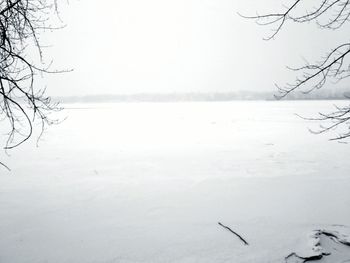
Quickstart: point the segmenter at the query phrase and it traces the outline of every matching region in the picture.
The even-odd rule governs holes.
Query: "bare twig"
[[[8,166],[1,162],[0,161],[0,166],[1,166],[8,170],[8,171],[12,171],[11,170]]]
[[[222,224],[223,223],[218,222],[218,224],[232,233],[238,237],[245,245],[249,245],[247,241],[240,235],[234,231],[229,227]]]
[[[301,260],[302,260],[303,263],[311,261],[321,260],[325,255],[329,255],[325,253],[326,254],[321,254],[307,257],[303,257],[298,255],[294,252],[292,253],[291,253],[287,256],[285,258],[285,262],[289,263],[288,262],[288,258],[289,259],[294,256],[295,257]]]

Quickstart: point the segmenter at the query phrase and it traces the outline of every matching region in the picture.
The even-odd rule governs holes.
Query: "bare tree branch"
[[[257,24],[265,26],[274,26],[272,34],[265,38],[267,40],[274,38],[281,30],[287,21],[298,23],[307,23],[314,22],[322,29],[335,30],[340,28],[349,22],[350,14],[350,0],[322,0],[316,1],[315,6],[308,10],[303,10],[303,4],[308,2],[305,0],[297,0],[292,3],[285,11],[281,12],[252,16],[241,16],[245,18],[255,20]],[[337,83],[350,77],[350,43],[348,37],[344,36],[346,41],[334,48],[318,61],[314,63],[305,62],[305,65],[299,68],[288,68],[294,71],[302,73],[292,83],[288,83],[284,86],[276,85],[278,93],[275,97],[280,100],[293,92],[300,89],[304,93],[309,93],[316,89],[322,88],[329,82]],[[350,137],[350,106],[339,108],[334,112],[326,114],[320,114],[320,118],[312,118],[312,120],[331,122],[331,123],[321,127],[316,133],[323,133],[341,127],[347,131],[341,133],[331,140],[340,140]]]
[[[46,126],[57,122],[49,118],[50,112],[60,110],[59,105],[51,101],[50,97],[45,95],[45,89],[41,89],[34,85],[36,77],[42,73],[59,72],[64,71],[53,71],[44,66],[42,47],[40,44],[40,33],[45,30],[52,29],[48,24],[50,17],[57,9],[57,5],[56,0],[0,0],[0,115],[3,121],[6,121],[9,128],[7,133],[8,138],[4,149],[11,149],[20,145],[29,139],[33,133],[33,122],[40,121],[42,132]],[[28,49],[34,45],[39,55],[40,62],[36,63],[34,59],[30,59],[28,55]]]

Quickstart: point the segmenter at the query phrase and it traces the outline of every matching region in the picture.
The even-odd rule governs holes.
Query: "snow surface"
[[[63,123],[47,130],[36,149],[34,140],[10,152],[10,157],[1,154],[0,159],[12,168],[12,173],[0,168],[0,263],[35,263],[180,262],[284,262],[284,258],[292,252],[301,253],[313,248],[312,231],[319,229],[333,229],[335,224],[339,233],[350,223],[350,182],[350,145],[327,141],[333,134],[318,136],[309,133],[307,128],[317,129],[317,124],[305,121],[294,115],[315,116],[315,112],[330,110],[334,101],[292,101],[258,102],[239,102],[155,103],[81,104],[65,105],[67,109],[60,115],[69,117]],[[218,222],[230,227],[248,241],[249,246],[245,246],[236,236],[220,226]]]

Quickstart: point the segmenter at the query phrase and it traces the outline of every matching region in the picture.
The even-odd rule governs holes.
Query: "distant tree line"
[[[117,102],[161,102],[194,101],[224,101],[247,100],[274,100],[274,92],[237,91],[239,92],[195,93],[196,92],[188,93],[146,93],[123,95],[104,94],[104,95],[77,96],[61,97],[56,97],[55,100],[67,103],[94,103]],[[328,89],[324,89],[313,93],[303,94],[305,93],[292,93],[287,96],[286,99],[293,100],[343,100],[350,96],[350,93],[345,90],[340,90],[336,91]]]

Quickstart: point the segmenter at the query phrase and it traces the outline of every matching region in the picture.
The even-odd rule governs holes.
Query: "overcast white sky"
[[[75,72],[53,76],[46,76],[45,82],[51,95],[124,94],[136,93],[203,92],[227,92],[241,90],[274,90],[274,83],[282,83],[293,78],[286,69],[285,65],[300,66],[303,56],[311,60],[316,59],[330,48],[332,44],[340,42],[339,32],[316,31],[313,25],[287,25],[274,41],[262,41],[263,37],[269,34],[270,28],[259,27],[252,21],[244,20],[236,13],[253,14],[257,11],[262,12],[281,10],[283,2],[287,4],[294,1],[224,0],[85,0],[70,0],[68,5],[60,2],[61,16],[67,27],[43,36],[45,43],[53,45],[46,53],[47,58],[54,58],[55,68],[73,68]]]

